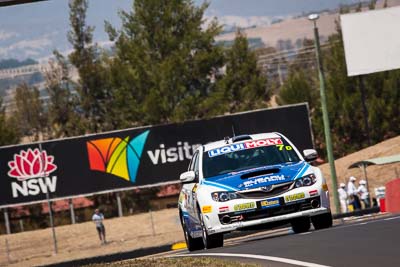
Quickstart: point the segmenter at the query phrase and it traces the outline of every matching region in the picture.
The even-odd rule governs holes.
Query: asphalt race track
[[[338,225],[328,229],[317,231],[312,231],[301,234],[293,234],[286,230],[285,233],[264,235],[246,238],[238,242],[227,242],[226,247],[207,250],[192,253],[184,252],[180,252],[174,256],[198,256],[203,255],[228,258],[232,260],[238,260],[244,262],[252,262],[267,266],[312,266],[316,267],[329,266],[347,266],[351,267],[360,266],[377,266],[381,267],[392,266],[400,266],[400,216],[395,215],[388,217],[369,220],[361,220],[348,224]]]

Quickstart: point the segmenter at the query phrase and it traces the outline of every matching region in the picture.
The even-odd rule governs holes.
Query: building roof
[[[92,207],[94,205],[93,201],[89,199],[84,197],[79,197],[81,198],[76,198],[72,199],[72,202],[74,206],[74,209],[84,208],[88,207]],[[54,212],[57,212],[69,210],[69,200],[65,199],[66,200],[59,200],[55,201],[52,203]],[[28,206],[18,206],[13,208],[17,217],[26,216],[31,216]],[[49,211],[47,202],[46,202],[39,204],[42,206],[41,213],[46,215]]]
[[[380,165],[393,163],[400,162],[400,154],[396,154],[398,155],[393,155],[389,156],[376,158],[359,161],[352,164],[348,167],[348,169],[355,168],[362,166],[376,165]]]
[[[161,187],[160,191],[157,193],[157,197],[161,198],[166,197],[174,196],[179,195],[181,187],[181,184],[171,184],[173,185],[169,185]]]
[[[89,199],[84,197],[79,197],[81,198],[76,198],[72,199],[72,202],[75,210],[76,209],[88,207],[92,207],[95,203],[93,201]],[[69,204],[69,200],[65,199],[61,200],[60,200],[53,202],[53,211],[56,212],[65,211],[70,209]],[[47,214],[49,212],[48,205],[47,203],[42,203],[42,212],[43,214]]]

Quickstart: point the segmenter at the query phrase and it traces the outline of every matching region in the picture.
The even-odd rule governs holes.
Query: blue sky
[[[47,56],[55,49],[66,51],[70,48],[66,36],[69,27],[68,14],[68,0],[51,0],[42,2],[0,8],[0,59],[12,58],[24,59],[28,57],[39,59]],[[338,7],[338,4],[360,2],[357,0],[211,0],[206,15],[210,17],[216,16],[223,24],[244,26],[251,26],[245,24],[265,24],[274,18],[286,17],[319,10]],[[108,41],[103,28],[105,19],[109,21],[115,26],[120,27],[120,21],[117,10],[130,10],[132,6],[132,0],[89,0],[88,24],[96,26],[95,40],[100,43]],[[201,4],[203,0],[195,0],[195,4]]]

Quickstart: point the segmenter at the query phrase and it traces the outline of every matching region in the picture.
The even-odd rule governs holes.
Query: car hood
[[[261,167],[234,172],[229,173],[204,179],[202,183],[208,185],[231,191],[239,191],[251,189],[292,181],[298,178],[302,177],[310,172],[310,165],[305,162],[298,162],[296,163],[288,163]]]

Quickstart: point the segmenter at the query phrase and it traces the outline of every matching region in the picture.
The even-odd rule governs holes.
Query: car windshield
[[[260,167],[301,161],[291,145],[289,145],[287,141],[283,139],[273,139],[278,140],[277,144],[269,144],[265,145],[265,142],[258,146],[249,148],[254,141],[237,144],[228,145],[220,148],[204,152],[203,159],[203,176],[206,178],[243,170]],[[264,140],[257,140],[254,142],[261,141],[266,141]],[[267,141],[272,139],[266,139]]]

